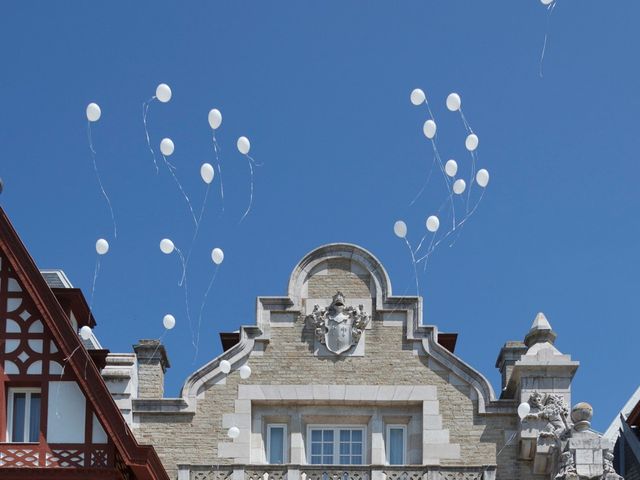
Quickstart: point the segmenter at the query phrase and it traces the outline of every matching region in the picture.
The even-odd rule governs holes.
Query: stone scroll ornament
[[[528,401],[532,411],[523,419],[523,426],[530,422],[542,421],[547,423],[538,433],[538,444],[543,443],[550,438],[554,444],[552,451],[555,458],[552,465],[550,478],[554,480],[625,480],[615,472],[613,464],[613,454],[611,450],[603,445],[601,436],[590,429],[590,423],[593,413],[592,407],[586,403],[579,403],[575,405],[569,415],[569,409],[562,395],[552,394],[543,394],[536,391],[531,394]]]
[[[358,343],[363,332],[370,320],[372,318],[364,312],[363,304],[356,307],[345,305],[345,297],[341,292],[337,292],[333,297],[331,305],[325,309],[315,305],[312,313],[306,317],[312,324],[315,330],[316,339],[334,354],[339,355],[345,352]]]

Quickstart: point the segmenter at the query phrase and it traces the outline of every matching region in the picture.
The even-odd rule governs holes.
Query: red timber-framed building
[[[86,350],[77,332],[84,325],[94,326],[95,322],[80,289],[50,289],[4,212],[0,207],[0,476],[3,480],[52,478],[67,479],[164,480],[169,478],[152,446],[139,445],[119,411],[99,372],[103,366],[107,350]]]

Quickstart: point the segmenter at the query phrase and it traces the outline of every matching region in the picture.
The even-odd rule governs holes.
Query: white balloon
[[[240,433],[240,430],[238,429],[239,428],[234,426],[229,428],[227,434],[229,438],[234,439],[238,437]]]
[[[96,244],[95,246],[96,252],[100,255],[104,255],[108,252],[109,248],[109,245],[106,239],[100,239],[96,240]]]
[[[215,173],[214,169],[212,165],[208,163],[204,163],[201,167],[200,172],[202,178],[205,183],[209,184],[213,181],[215,174]]]
[[[86,326],[81,327],[80,331],[79,332],[80,337],[84,340],[88,340],[91,337],[92,333],[92,329],[88,326],[84,325]]]
[[[454,182],[453,187],[453,191],[454,193],[459,195],[463,193],[465,191],[466,187],[466,183],[463,179],[459,179]]]
[[[517,412],[520,419],[523,420],[530,412],[530,404],[527,402],[522,402],[518,407]]]
[[[487,186],[490,178],[489,173],[486,169],[481,169],[477,172],[476,177],[476,181],[479,186],[483,188]]]
[[[208,121],[210,125],[211,128],[215,130],[219,128],[222,122],[222,116],[221,112],[217,109],[211,109],[208,115]]]
[[[541,3],[546,6],[547,6],[554,2],[556,0],[541,0]]]
[[[241,378],[244,379],[248,379],[250,376],[252,372],[251,373],[251,369],[248,365],[244,365],[239,368],[239,373]]]
[[[458,166],[456,161],[452,159],[451,159],[446,162],[445,166],[445,170],[446,174],[450,177],[455,177],[456,174],[458,170]]]
[[[451,111],[457,111],[460,109],[461,105],[461,100],[460,96],[456,93],[450,93],[447,98],[446,100],[446,104],[447,108]]]
[[[478,136],[472,133],[468,135],[465,141],[465,146],[467,150],[471,152],[476,150],[478,146],[479,142],[479,140]]]
[[[424,123],[423,130],[424,135],[429,139],[433,139],[436,133],[437,128],[436,124],[433,120],[429,119]]]
[[[245,155],[249,153],[251,145],[249,140],[246,136],[242,136],[238,138],[237,143],[237,148],[240,153]]]
[[[174,152],[175,147],[173,141],[169,138],[165,138],[161,141],[160,146],[161,153],[165,156],[169,156],[173,154]]]
[[[425,94],[422,89],[416,88],[411,93],[410,97],[411,103],[415,106],[421,105],[421,104],[425,102],[426,98]]]
[[[394,234],[400,238],[405,238],[407,234],[407,227],[404,221],[400,220],[395,222],[394,227]]]
[[[87,118],[90,122],[94,122],[98,121],[101,116],[101,110],[98,104],[94,103],[90,103],[86,108],[86,114]]]
[[[165,238],[161,240],[160,245],[160,249],[163,253],[168,255],[169,254],[173,253],[175,247],[173,242],[169,239]]]
[[[427,217],[426,223],[426,227],[428,231],[433,233],[437,231],[439,229],[440,223],[438,217],[434,215]]]
[[[223,262],[224,258],[224,253],[222,249],[218,248],[214,248],[211,253],[211,257],[213,262],[217,265],[219,265]]]
[[[168,314],[163,317],[163,325],[165,329],[170,330],[174,328],[176,323],[175,317],[170,314]]]
[[[228,374],[230,371],[231,370],[231,366],[230,362],[226,360],[222,360],[219,365],[220,367],[220,369],[223,373]]]
[[[170,87],[166,84],[162,83],[157,86],[156,91],[156,96],[159,101],[163,103],[165,103],[169,102],[172,96],[172,92]]]

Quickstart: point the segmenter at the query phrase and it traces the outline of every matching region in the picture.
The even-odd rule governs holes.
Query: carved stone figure
[[[613,463],[614,457],[613,453],[609,450],[604,450],[603,455],[603,465],[604,473],[601,480],[623,480],[622,476],[618,475],[614,468]]]
[[[574,457],[571,451],[566,451],[561,454],[559,461],[558,473],[555,475],[554,480],[578,480],[579,478],[576,469]]]
[[[365,313],[362,304],[357,308],[345,305],[345,297],[341,292],[337,292],[334,296],[331,305],[325,309],[315,305],[313,312],[307,317],[314,324],[316,338],[330,351],[338,355],[350,349],[353,345],[357,344],[363,332],[370,320],[370,316]]]
[[[561,438],[571,429],[568,421],[569,413],[568,407],[562,395],[550,394],[543,395],[538,392],[530,394],[529,403],[531,407],[531,411],[524,420],[544,420],[548,423],[540,434],[543,437],[550,437]]]

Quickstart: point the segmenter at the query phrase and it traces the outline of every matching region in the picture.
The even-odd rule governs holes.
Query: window
[[[287,429],[285,424],[271,424],[267,426],[267,459],[269,464],[282,464],[286,463],[286,435]]]
[[[406,425],[388,425],[386,435],[386,451],[387,463],[390,465],[402,465],[406,464]]]
[[[39,389],[17,388],[11,388],[8,395],[7,436],[9,442],[18,443],[37,443],[39,439],[40,425],[40,411],[41,395]]]
[[[336,464],[345,465],[362,465],[364,462],[364,445],[365,429],[361,427],[328,427],[310,426],[308,429],[308,463],[316,465],[332,465]]]

